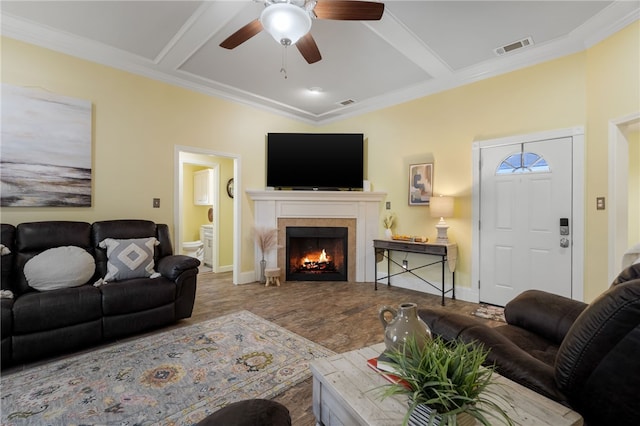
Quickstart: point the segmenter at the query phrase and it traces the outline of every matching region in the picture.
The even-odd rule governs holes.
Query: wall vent
[[[347,106],[352,104],[356,102],[356,101],[352,99],[348,99],[340,102],[338,104],[342,106]]]
[[[532,37],[528,37],[523,39],[522,39],[494,49],[494,51],[498,56],[526,47],[530,46],[534,44]]]

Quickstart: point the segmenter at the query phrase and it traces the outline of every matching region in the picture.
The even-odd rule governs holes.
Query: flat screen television
[[[311,190],[362,190],[363,186],[364,166],[364,136],[360,133],[268,133],[266,151],[266,186],[278,189]]]

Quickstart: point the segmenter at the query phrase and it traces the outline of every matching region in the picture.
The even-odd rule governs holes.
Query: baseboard
[[[255,271],[249,271],[247,272],[241,272],[239,275],[239,282],[236,284],[240,285],[254,283],[258,281],[256,278],[257,275]]]
[[[393,281],[392,286],[402,288],[408,289],[438,296],[442,294],[427,284],[416,278],[393,277]],[[474,303],[478,303],[479,299],[479,294],[477,289],[456,285],[456,299]],[[255,271],[249,271],[240,273],[238,285],[254,283],[257,282]],[[378,281],[378,286],[386,286],[386,280]],[[379,273],[379,278],[386,277],[386,272]],[[440,285],[440,282],[434,282],[434,285]],[[446,287],[447,290],[452,287],[448,284]],[[450,298],[451,294],[447,293],[446,297]]]
[[[417,278],[409,276],[406,278],[401,276],[397,276],[392,278],[392,286],[407,289],[438,296],[441,296],[441,292],[425,283]],[[474,303],[478,303],[479,299],[479,295],[477,289],[456,285],[455,289],[456,299]],[[386,286],[386,279],[381,279],[386,277],[386,271],[378,274],[381,281],[378,282],[378,286]],[[452,289],[450,284],[445,286],[445,290]],[[452,297],[450,292],[445,295],[446,299]],[[440,282],[433,282],[434,285],[441,286]]]

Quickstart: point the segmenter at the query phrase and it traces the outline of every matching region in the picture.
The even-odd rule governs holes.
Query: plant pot
[[[260,283],[265,283],[266,281],[265,273],[266,265],[266,260],[262,259],[260,262]]]
[[[443,420],[440,414],[433,410],[429,406],[419,403],[411,413],[407,424],[410,426],[444,426],[450,423],[443,421]],[[468,413],[460,413],[456,415],[456,424],[459,426],[474,426],[476,423],[476,419]]]
[[[392,234],[393,236],[392,230],[390,228],[386,228],[384,232],[385,238],[388,239],[392,239]]]

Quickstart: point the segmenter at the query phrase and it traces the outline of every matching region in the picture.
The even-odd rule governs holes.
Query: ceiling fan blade
[[[244,26],[237,31],[231,35],[220,44],[221,47],[228,49],[233,49],[251,38],[263,30],[263,27],[260,21],[257,19]]]
[[[316,5],[313,11],[318,19],[341,20],[380,20],[384,11],[384,4],[379,2],[363,1],[333,0],[318,0]]]
[[[312,64],[322,59],[322,58],[316,43],[310,32],[305,35],[296,42],[296,46],[301,54],[309,64]]]

